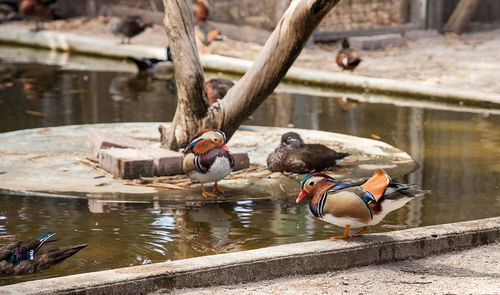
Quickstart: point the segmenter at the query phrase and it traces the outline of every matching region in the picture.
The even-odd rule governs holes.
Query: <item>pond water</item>
[[[343,229],[314,219],[306,204],[295,205],[295,194],[283,199],[264,198],[223,201],[193,207],[160,201],[143,203],[115,203],[96,200],[12,196],[0,194],[0,244],[5,244],[17,239],[33,238],[46,231],[56,231],[59,245],[88,243],[88,247],[58,266],[35,274],[23,276],[0,277],[0,285],[36,279],[220,253],[252,249],[282,244],[323,239],[343,233]],[[390,103],[369,103],[346,99],[345,95],[327,95],[315,96],[279,91],[263,103],[244,124],[315,129],[342,133],[364,137],[377,136],[386,142],[408,152],[419,162],[421,168],[402,179],[432,190],[432,194],[409,202],[405,207],[391,214],[379,225],[372,228],[374,232],[499,216],[500,211],[500,196],[498,192],[500,176],[500,118],[497,111],[458,110],[450,111],[418,106],[400,106]],[[32,63],[12,63],[5,61],[0,64],[0,132],[31,128],[79,124],[119,122],[170,121],[175,112],[176,98],[171,82],[140,79],[133,74],[111,72],[63,70],[59,67]],[[18,234],[14,239],[1,236]]]

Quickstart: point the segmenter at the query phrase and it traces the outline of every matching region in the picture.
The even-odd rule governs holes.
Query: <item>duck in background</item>
[[[58,0],[22,0],[19,6],[19,10],[23,15],[25,17],[31,20],[34,20],[36,24],[34,30],[32,31],[37,32],[43,29],[43,22],[53,20],[59,18],[55,12],[54,6]]]
[[[321,144],[306,144],[299,134],[295,132],[290,132],[283,134],[279,145],[267,158],[267,166],[272,171],[283,172],[306,173],[314,171],[321,171],[331,167],[335,166],[337,161],[349,155],[348,153],[340,153]]]
[[[349,70],[353,71],[360,63],[362,60],[356,51],[350,48],[350,45],[347,39],[343,39],[342,46],[342,48],[338,53],[336,57],[336,62],[338,66],[344,70]]]
[[[7,21],[18,20],[22,20],[22,15],[19,11],[19,0],[0,0],[0,23]]]
[[[229,89],[234,86],[234,82],[230,80],[222,78],[213,78],[205,82],[205,86],[207,90],[207,93],[210,106],[211,105],[224,97]]]
[[[206,23],[208,17],[209,11],[208,4],[207,0],[197,0],[197,6],[195,16],[195,35],[198,42],[198,46],[200,49],[200,54],[203,54],[205,49],[203,47],[208,46],[215,40],[223,40],[224,38],[219,29],[209,27]]]
[[[215,129],[207,129],[198,133],[190,142],[183,152],[183,171],[189,178],[197,180],[201,182],[202,193],[202,197],[213,196],[218,192],[225,192],[218,186],[217,182],[231,173],[235,163],[232,155],[226,145],[226,137],[223,131]],[[215,182],[212,192],[207,192],[203,184],[209,182]]]
[[[174,76],[174,67],[171,52],[170,46],[166,46],[166,60],[164,60],[153,58],[147,58],[137,59],[133,57],[127,57],[127,59],[135,63],[138,69],[140,75],[145,74],[150,77],[161,80],[171,80]]]
[[[381,169],[376,169],[371,178],[355,182],[347,180],[343,181],[336,180],[324,173],[316,173],[306,176],[301,183],[301,191],[296,201],[298,203],[303,199],[310,195],[309,207],[314,216],[324,221],[338,226],[345,227],[344,235],[331,237],[330,239],[347,239],[354,236],[359,236],[369,231],[369,226],[378,224],[388,213],[401,207],[409,201],[418,196],[422,196],[430,191],[417,189],[415,185],[407,184],[393,183],[387,173]],[[364,227],[363,229],[351,235],[349,231],[351,227],[356,228]]]
[[[35,239],[13,243],[0,249],[0,275],[25,274],[48,268],[60,263],[88,245],[84,244],[75,246],[60,247],[48,244],[48,239],[55,235],[55,232],[48,232]]]
[[[127,16],[121,19],[115,17],[110,20],[108,24],[108,30],[114,35],[122,38],[121,40],[121,44],[130,44],[132,38],[137,35],[143,32],[146,28],[150,27],[154,24],[144,22],[140,16],[131,15],[127,15]],[[126,39],[129,42],[125,43]]]

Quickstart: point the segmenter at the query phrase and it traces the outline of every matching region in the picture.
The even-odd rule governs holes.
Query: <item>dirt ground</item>
[[[398,80],[415,81],[430,85],[440,85],[448,87],[488,92],[500,93],[500,29],[459,35],[445,35],[413,41],[407,41],[405,45],[385,48],[379,50],[359,52],[364,60],[354,72],[344,71],[349,75],[356,75],[389,78]],[[335,56],[341,45],[336,43],[322,44],[316,43],[303,50],[294,65],[299,67],[336,72],[342,72],[335,63]],[[118,46],[128,46],[119,44],[119,39],[109,34],[106,27],[109,17],[99,17],[97,18],[83,18],[55,21],[45,24],[47,29],[73,32],[84,35],[102,36],[104,38],[116,38]],[[255,43],[243,42],[227,39],[219,42],[214,42],[204,52],[250,60],[254,60],[260,52],[262,45]],[[168,42],[162,26],[156,25],[131,40],[133,44],[146,44],[154,46],[166,46]]]

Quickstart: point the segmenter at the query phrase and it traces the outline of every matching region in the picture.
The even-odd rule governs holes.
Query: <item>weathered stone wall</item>
[[[363,29],[380,27],[397,26],[407,23],[407,1],[403,0],[341,0],[325,18],[319,26],[320,30],[324,30],[328,31],[335,30],[340,30]]]
[[[406,0],[341,0],[339,4],[329,13],[320,25],[320,30],[342,30],[368,28],[387,26],[397,26],[405,23],[407,13],[404,7],[408,1]],[[287,0],[208,0],[210,7],[210,12],[209,19],[214,21],[230,23],[240,25],[245,25],[272,30],[275,26],[291,1]],[[136,8],[140,8],[150,10],[163,9],[161,0],[108,0],[107,3],[125,5]],[[195,6],[196,1],[192,0]]]

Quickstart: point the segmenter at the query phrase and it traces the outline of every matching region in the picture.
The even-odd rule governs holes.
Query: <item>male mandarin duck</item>
[[[23,274],[30,273],[51,267],[61,262],[87,246],[87,244],[85,244],[74,246],[60,247],[46,244],[49,238],[56,234],[54,232],[48,232],[35,239],[13,243],[5,247],[0,249],[0,275]]]
[[[321,171],[325,169],[336,165],[336,161],[350,155],[347,153],[341,153],[331,149],[321,144],[306,144],[299,134],[295,132],[289,132],[282,135],[281,141],[278,147],[267,157],[267,166],[271,171],[303,173],[307,173],[315,171]]]
[[[131,38],[143,32],[146,28],[150,27],[154,24],[144,22],[140,16],[131,15],[127,15],[127,16],[121,19],[117,18],[112,18],[108,24],[108,29],[113,35],[117,36],[122,37],[121,44],[125,44],[124,40],[128,40],[127,44],[131,44],[130,43]]]
[[[127,59],[135,63],[139,71],[139,74],[145,74],[154,78],[158,79],[162,79],[166,80],[174,78],[174,67],[172,58],[171,53],[170,46],[166,46],[166,55],[167,59],[163,60],[154,58],[147,58],[137,59],[133,57],[127,57]]]
[[[195,26],[195,35],[197,39],[200,43],[200,47],[203,51],[204,46],[208,46],[215,40],[220,40],[223,38],[219,29],[216,29],[210,28],[204,25],[197,23]]]
[[[342,44],[342,48],[338,53],[336,57],[336,64],[344,70],[353,70],[359,65],[362,60],[359,56],[357,52],[355,50],[351,49],[349,43],[347,39],[344,39]]]
[[[36,26],[34,30],[35,32],[43,29],[43,24],[40,24],[40,22],[53,20],[57,18],[53,7],[57,0],[22,0],[19,6],[19,10],[26,18],[34,20],[36,22]]]
[[[367,180],[352,182],[348,180],[342,181],[338,181],[324,173],[316,173],[306,176],[301,183],[301,191],[296,201],[297,203],[309,195],[311,195],[309,206],[311,211],[315,217],[338,226],[345,227],[344,235],[331,237],[330,239],[347,239],[353,236],[359,236],[369,231],[369,226],[378,224],[388,213],[401,207],[413,198],[419,196],[424,195],[427,191],[415,188],[415,185],[394,183],[386,172],[381,169],[376,169],[372,177]],[[351,235],[348,233],[351,227],[356,228],[363,227],[363,229]]]
[[[214,196],[218,192],[224,192],[216,183],[231,173],[234,166],[234,159],[226,145],[226,136],[221,130],[213,129],[207,129],[198,133],[190,142],[183,152],[184,156],[183,161],[183,170],[191,179],[195,179],[201,182],[202,193],[203,197],[210,196]],[[212,193],[206,191],[203,184],[208,182],[215,182],[214,188]]]
[[[208,3],[204,0],[197,0],[197,5],[195,17],[195,35],[197,39],[200,43],[198,45],[200,48],[200,53],[204,53],[204,46],[209,46],[213,40],[222,40],[223,38],[219,29],[216,29],[208,27],[205,22],[207,20],[209,12]]]
[[[229,89],[234,86],[234,84],[231,80],[220,78],[214,78],[205,82],[205,86],[207,90],[208,99],[210,105],[216,102],[224,97]]]
[[[197,6],[195,14],[195,19],[197,20],[201,20],[205,21],[208,17],[208,11],[209,13],[208,6],[209,6],[207,0],[197,0]]]

